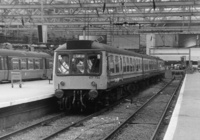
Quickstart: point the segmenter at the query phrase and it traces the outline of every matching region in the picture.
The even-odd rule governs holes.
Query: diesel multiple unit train
[[[21,74],[22,80],[38,79],[42,79],[51,78],[52,74],[53,64],[53,57],[50,55],[45,53],[39,52],[26,51],[16,50],[0,49],[0,81],[1,83],[5,81],[11,81],[11,78],[12,72],[20,72]]]
[[[55,50],[54,57],[53,79],[54,79],[55,96],[58,98],[61,109],[70,110],[82,110],[93,107],[97,104],[107,104],[111,102],[120,98],[124,92],[120,92],[124,89],[133,93],[136,90],[142,86],[146,85],[150,82],[163,78],[165,69],[164,65],[164,61],[156,57],[134,53],[135,52],[120,49],[93,41],[85,40],[79,40],[77,41],[68,41],[65,46],[60,47]]]

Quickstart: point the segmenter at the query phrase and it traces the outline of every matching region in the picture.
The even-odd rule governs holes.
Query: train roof
[[[31,57],[42,58],[46,57],[44,58],[52,58],[52,56],[46,53],[40,52],[25,51],[17,50],[0,49],[0,56],[9,56],[24,57]]]
[[[113,53],[128,55],[133,55],[141,57],[150,58],[155,58],[159,59],[159,58],[143,54],[136,53],[131,51],[126,50],[111,46],[104,44],[89,40],[74,40],[72,41],[67,41],[66,45],[61,46],[56,49],[55,51],[58,52],[70,50],[74,51],[77,50],[75,51],[82,50],[98,50],[105,51]]]

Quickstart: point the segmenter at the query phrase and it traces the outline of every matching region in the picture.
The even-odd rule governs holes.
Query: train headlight
[[[59,89],[56,89],[55,92],[55,97],[60,98],[62,98],[64,95],[64,91]]]
[[[63,81],[61,81],[60,84],[61,86],[65,86],[65,82]]]
[[[92,81],[91,84],[93,87],[97,87],[97,86],[96,82]]]
[[[98,91],[94,89],[91,89],[88,94],[90,99],[92,99],[97,98],[98,94]]]

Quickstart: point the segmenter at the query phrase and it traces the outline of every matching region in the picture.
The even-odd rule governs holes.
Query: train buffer
[[[11,84],[13,89],[14,85],[14,82],[19,84],[20,89],[22,86],[22,77],[21,72],[11,72]],[[19,82],[16,82],[17,81]]]

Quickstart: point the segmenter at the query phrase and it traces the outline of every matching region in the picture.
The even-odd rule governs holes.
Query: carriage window
[[[35,59],[34,68],[36,69],[40,69],[40,59]]]
[[[151,71],[152,67],[152,61],[150,59],[149,64],[149,68]]]
[[[89,54],[87,60],[87,73],[93,74],[92,73],[94,74],[95,73],[100,73],[100,63],[101,55],[99,54]]]
[[[115,65],[116,73],[119,73],[119,67],[120,63],[119,58],[118,56],[115,56]]]
[[[142,60],[141,59],[138,60],[139,62],[138,66],[139,64],[139,70],[142,70]]]
[[[123,59],[123,71],[126,72],[126,61],[124,56]]]
[[[127,66],[126,64],[127,68],[127,72],[129,72],[129,57],[126,58]]]
[[[146,59],[145,62],[145,70],[148,70],[148,63]]]
[[[53,61],[49,59],[46,59],[46,69],[52,69],[53,67]]]
[[[53,60],[49,60],[49,69],[53,69]]]
[[[19,59],[17,58],[12,58],[12,66],[13,70],[19,70]]]
[[[110,73],[114,73],[114,60],[113,55],[110,55],[109,58],[109,71]]]
[[[140,59],[137,59],[137,63],[138,71],[140,71]]]
[[[49,59],[45,59],[45,69],[49,69]]]
[[[138,70],[138,59],[135,59],[135,68],[137,72]]]
[[[140,71],[140,59],[138,59],[137,62],[138,67],[138,71]]]
[[[21,61],[21,69],[27,69],[27,62],[26,58],[22,58]]]
[[[67,54],[61,54],[59,55],[58,56],[58,66],[57,64],[58,68],[57,71],[58,69],[58,73],[65,74],[69,74],[69,55]]]
[[[43,69],[43,59],[40,59],[40,69]]]
[[[135,59],[133,57],[132,67],[133,65],[133,71],[135,71]]]
[[[34,69],[33,64],[33,59],[29,58],[28,61],[28,69]]]
[[[155,61],[153,61],[153,69],[155,69]]]
[[[133,63],[132,58],[130,58],[130,70],[132,73],[133,69],[133,65],[132,67]]]
[[[0,70],[2,70],[2,58],[0,56]]]

